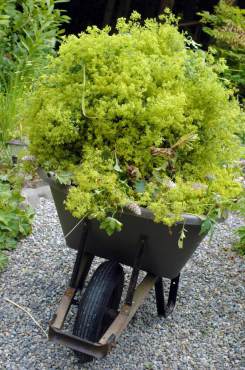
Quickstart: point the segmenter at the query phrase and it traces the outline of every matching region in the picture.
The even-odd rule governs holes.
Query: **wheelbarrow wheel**
[[[94,273],[79,303],[78,310],[73,329],[73,334],[79,337],[93,342],[97,342],[109,326],[115,317],[116,317],[122,293],[124,281],[124,274],[122,266],[115,262],[108,261],[101,264]],[[75,351],[81,362],[88,362],[93,359],[91,356]]]

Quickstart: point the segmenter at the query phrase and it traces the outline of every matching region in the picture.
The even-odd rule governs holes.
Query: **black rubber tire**
[[[108,261],[101,264],[94,273],[79,303],[78,310],[73,329],[73,334],[84,339],[94,342],[97,342],[114,319],[108,315],[108,309],[117,310],[119,306],[123,288],[124,280],[124,274],[122,266],[115,262]],[[94,359],[91,356],[75,351],[81,362],[88,362]]]

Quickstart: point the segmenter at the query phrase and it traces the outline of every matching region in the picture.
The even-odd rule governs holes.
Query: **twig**
[[[82,222],[86,216],[85,216],[81,219],[80,219],[78,223],[65,235],[64,236],[65,240],[80,224],[81,222],[82,224]]]
[[[48,338],[48,334],[47,333],[37,321],[28,310],[11,300],[7,298],[4,298],[5,300],[6,301],[17,307],[23,311],[28,315],[29,315],[29,316],[40,329],[45,336],[47,338]]]

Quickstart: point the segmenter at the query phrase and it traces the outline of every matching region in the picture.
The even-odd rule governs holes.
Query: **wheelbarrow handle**
[[[139,284],[134,293],[132,303],[131,305],[124,304],[119,313],[114,320],[105,333],[101,338],[98,343],[94,343],[62,331],[63,324],[71,304],[76,292],[75,288],[68,288],[65,293],[58,308],[53,320],[50,322],[49,331],[49,339],[69,347],[75,350],[92,356],[99,359],[103,357],[116,345],[116,341],[127,326],[139,307],[144,301],[146,297],[155,284],[158,278],[151,274],[147,274],[141,283]]]

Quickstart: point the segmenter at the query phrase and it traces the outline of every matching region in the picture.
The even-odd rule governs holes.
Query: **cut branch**
[[[10,303],[15,306],[17,307],[26,313],[39,328],[45,336],[47,338],[48,338],[48,334],[47,333],[42,327],[39,323],[27,309],[23,307],[11,300],[7,298],[4,298],[6,302]]]

